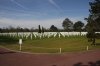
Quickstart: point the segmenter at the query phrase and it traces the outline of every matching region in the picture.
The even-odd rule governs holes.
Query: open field
[[[88,49],[91,50],[95,49],[99,49],[100,47],[99,42],[100,44],[100,39],[97,39],[96,42],[98,45],[96,46],[92,46],[90,45],[91,43],[87,41],[87,39],[85,35],[80,36],[78,35],[73,35],[72,36],[70,32],[69,35],[70,33],[69,37],[68,34],[64,33],[62,33],[67,35],[63,36],[62,34],[52,33],[51,35],[51,32],[48,38],[48,35],[43,37],[43,35],[40,35],[36,37],[34,36],[36,33],[35,34],[31,36],[31,34],[28,35],[27,40],[25,36],[23,38],[21,37],[20,33],[19,36],[10,35],[6,34],[8,35],[2,35],[0,36],[1,40],[0,38],[1,43],[0,41],[0,46],[2,46],[10,49],[19,51],[19,42],[18,44],[19,38],[22,38],[23,39],[22,49],[22,51],[28,52],[39,53],[60,53],[60,51],[64,53],[65,52],[76,52],[83,51],[87,51],[87,47],[88,45]],[[59,36],[60,34],[60,38]]]
[[[28,38],[29,39],[23,39],[22,50],[23,51],[27,52],[40,53],[60,53],[60,49],[61,47],[61,51],[62,53],[69,52],[74,52],[87,51],[87,45],[89,49],[89,50],[100,49],[100,44],[99,46],[100,40],[100,39],[97,39],[96,42],[98,45],[94,46],[89,45],[92,44],[86,40],[88,39],[84,36],[72,35],[73,36],[69,35],[71,36],[60,37],[59,39],[59,35],[55,37],[52,36],[48,38],[46,37],[42,38],[36,37],[38,38],[32,37],[32,39]],[[18,37],[17,36],[15,41],[15,39],[11,39],[10,37],[10,40],[9,39],[7,43],[5,40],[5,43],[0,43],[0,46],[2,46],[10,49],[19,51]],[[8,42],[10,41],[10,43]]]

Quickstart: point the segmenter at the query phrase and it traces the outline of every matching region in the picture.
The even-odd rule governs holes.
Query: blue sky
[[[58,27],[58,28],[62,28],[62,23],[65,18],[68,18],[74,22],[80,20],[84,22],[85,24],[86,22],[84,20],[85,17],[88,17],[89,13],[89,2],[92,0],[0,0],[0,27],[12,26],[16,27],[18,26],[22,27],[26,27],[30,28],[32,27],[37,28],[39,24],[42,26],[46,27],[44,28],[49,28],[52,24]]]

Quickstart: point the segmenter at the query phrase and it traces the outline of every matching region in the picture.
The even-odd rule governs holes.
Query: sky
[[[62,23],[66,17],[67,18],[68,18],[75,23],[77,21],[83,21],[83,23],[85,23],[87,22],[83,19],[86,17],[88,17],[89,13],[89,7],[90,9],[89,2],[92,0],[0,0],[0,27],[7,27],[11,26],[15,27],[19,26],[25,28],[23,27],[32,28],[38,28],[38,25],[40,25],[46,28],[48,28],[52,25],[54,25],[59,28],[62,28]]]

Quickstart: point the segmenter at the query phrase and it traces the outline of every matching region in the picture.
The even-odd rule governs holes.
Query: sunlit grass
[[[60,37],[51,38],[53,37],[49,38],[45,38],[39,39],[41,38],[35,39],[31,39],[33,40],[28,39],[23,41],[22,47],[22,51],[28,52],[39,53],[59,53],[59,48],[62,48],[62,52],[74,52],[87,51],[86,48],[88,46],[89,46],[89,50],[100,49],[100,45],[95,46],[91,46],[91,43],[88,42],[86,37],[84,36],[70,36],[68,37],[64,37],[58,38]],[[0,44],[0,45],[10,49],[19,51],[19,46],[18,41],[17,43],[7,44]],[[99,43],[100,43],[100,39],[97,39],[96,42]]]

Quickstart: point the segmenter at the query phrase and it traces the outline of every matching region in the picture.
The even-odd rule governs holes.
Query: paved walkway
[[[96,50],[84,52],[80,53],[81,52],[76,53],[72,53],[58,54],[30,54],[18,52],[9,51],[9,50],[2,48],[0,48],[0,66],[100,66],[100,50]]]

